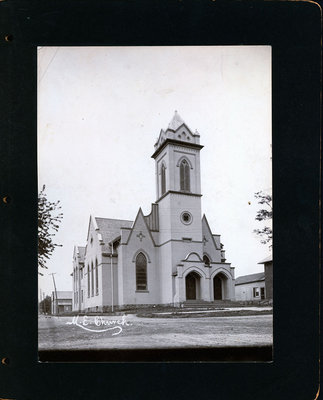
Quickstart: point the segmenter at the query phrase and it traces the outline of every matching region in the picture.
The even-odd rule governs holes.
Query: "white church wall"
[[[102,291],[101,289],[102,297],[102,304],[101,302],[102,307],[111,307],[112,303],[112,293],[111,276],[113,276],[113,304],[116,305],[118,304],[118,258],[115,254],[112,258],[112,268],[113,272],[111,275],[111,260],[110,256],[103,257],[103,262],[101,266],[101,279]]]
[[[173,263],[172,258],[172,242],[169,242],[164,245],[158,248],[158,259],[159,261],[158,276],[160,295],[160,302],[166,304],[173,304],[173,296],[172,267]]]
[[[100,243],[97,232],[93,223],[93,220],[91,216],[90,220],[85,259],[84,289],[84,309],[94,311],[99,310],[101,311],[104,305],[104,296],[107,290],[111,290],[110,278],[106,276],[103,262],[102,251],[102,246]],[[98,266],[98,294],[96,288],[95,265],[97,260]],[[90,267],[90,296],[88,296],[88,264]],[[92,276],[93,278],[93,295],[92,292]],[[91,275],[91,270],[92,264],[94,269]]]
[[[119,247],[119,252],[122,251],[123,268],[122,273],[124,278],[122,280],[122,290],[123,294],[122,299],[123,303],[119,305],[146,304],[157,304],[160,302],[158,276],[158,264],[156,260],[156,250],[145,222],[142,212],[140,210],[135,222],[127,244]],[[143,291],[138,291],[136,288],[136,256],[139,252],[143,252],[147,259],[147,290]]]
[[[171,220],[171,230],[170,234],[172,239],[176,239],[181,240],[184,238],[189,238],[193,241],[201,241],[202,239],[201,234],[202,230],[201,221],[201,202],[199,197],[192,196],[172,193],[169,195],[170,199],[170,211],[168,210]],[[184,224],[181,217],[184,212],[189,212],[192,217],[192,221],[188,224]]]
[[[118,263],[117,267],[118,279],[118,299],[117,304],[120,305],[124,304],[124,295],[123,291],[124,285],[124,261],[125,245],[123,244],[122,243],[124,243],[121,234],[121,244],[120,244],[118,248]]]
[[[171,221],[169,212],[170,206],[170,197],[169,195],[165,196],[162,200],[158,202],[159,218],[159,238],[157,243],[155,243],[159,245],[162,244],[171,239]]]

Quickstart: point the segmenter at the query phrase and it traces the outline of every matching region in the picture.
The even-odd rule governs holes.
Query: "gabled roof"
[[[127,228],[131,228],[133,224],[133,221],[127,220],[115,219],[96,217],[95,218],[99,231],[99,233],[101,233],[103,241],[106,245],[114,239],[119,236],[120,236],[120,229],[124,227]]]
[[[213,241],[214,245],[217,250],[219,250],[221,249],[220,242],[220,235],[213,234],[210,227],[207,219],[205,214],[203,214],[202,221],[202,223],[204,219],[206,226]]]
[[[262,273],[258,273],[242,276],[238,277],[235,281],[235,285],[238,285],[250,283],[259,281],[263,281],[265,280],[265,276],[264,272],[260,272]]]
[[[57,291],[55,294],[55,290],[54,292],[53,290],[52,295],[53,293],[56,300],[56,295],[57,293],[57,299],[71,299],[72,301],[73,291]]]
[[[269,256],[262,260],[263,261],[258,262],[258,264],[263,264],[269,262],[271,262],[273,259],[271,254],[270,256]]]

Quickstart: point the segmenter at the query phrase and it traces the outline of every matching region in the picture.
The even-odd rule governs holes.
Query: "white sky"
[[[45,184],[49,201],[61,200],[64,218],[54,241],[64,246],[56,249],[39,281],[40,289],[48,295],[53,289],[52,279],[48,274],[55,271],[57,290],[72,290],[72,256],[74,244],[85,246],[89,215],[133,220],[140,206],[145,214],[149,214],[151,203],[156,200],[154,159],[150,158],[154,151],[154,144],[161,128],[166,128],[176,110],[191,129],[200,131],[202,148],[201,155],[202,211],[206,215],[214,233],[221,234],[221,241],[224,245],[227,261],[234,265],[236,276],[263,271],[263,266],[256,264],[270,253],[267,245],[262,245],[253,230],[261,227],[261,223],[255,220],[256,211],[261,207],[254,198],[254,193],[261,190],[271,193],[271,46],[204,46],[194,47],[44,47],[38,48],[38,169],[39,189]]]

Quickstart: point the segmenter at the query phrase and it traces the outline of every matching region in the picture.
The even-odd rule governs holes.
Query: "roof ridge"
[[[100,217],[93,217],[96,219],[110,220],[119,221],[124,221],[133,222],[133,220],[124,219],[116,218]]]
[[[259,273],[254,273],[250,274],[242,275],[236,278],[236,279],[241,277],[250,276],[259,275],[260,274],[264,274],[264,272],[257,272]]]

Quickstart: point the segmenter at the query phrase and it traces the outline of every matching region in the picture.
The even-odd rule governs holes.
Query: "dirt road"
[[[98,317],[81,317],[77,319],[70,317],[51,317],[39,316],[39,349],[43,350],[102,349],[150,349],[197,347],[254,346],[271,345],[273,340],[272,331],[272,315],[236,316],[232,317],[176,318],[167,319],[161,318],[144,318],[133,315],[127,315],[123,317],[108,316]]]

